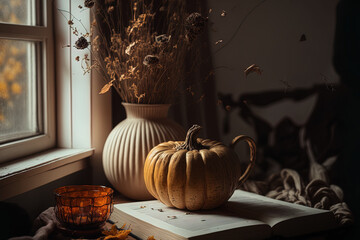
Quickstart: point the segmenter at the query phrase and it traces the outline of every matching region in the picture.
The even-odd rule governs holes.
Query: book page
[[[186,211],[168,207],[156,200],[121,204],[116,204],[111,219],[120,226],[125,223],[133,229],[134,234],[145,239],[153,234],[156,239],[238,239],[240,235],[242,239],[260,239],[268,237],[272,234],[288,237],[326,230],[335,227],[335,222],[333,213],[329,211],[316,209],[273,199],[240,190],[236,190],[233,195],[226,204],[219,208],[205,211]]]
[[[243,235],[244,239],[269,237],[271,233],[270,227],[266,224],[257,220],[243,218],[232,212],[222,209],[218,209],[207,211],[186,211],[168,207],[156,200],[154,201],[148,201],[114,205],[114,214],[119,217],[112,216],[111,220],[123,221],[118,224],[131,223],[134,234],[146,239],[146,234],[140,230],[145,230],[151,233],[151,228],[148,224],[175,234],[180,237],[172,236],[172,239],[216,239],[220,237],[226,236],[226,239],[238,239],[239,235]],[[160,231],[160,236],[157,236],[161,239],[168,239],[170,235],[165,235],[164,231]],[[156,236],[159,232],[158,230],[154,228],[151,235],[158,239]],[[136,226],[137,222],[136,219],[140,219],[143,223]],[[128,214],[126,217],[124,213]],[[147,227],[145,228],[145,222]]]
[[[235,213],[244,218],[257,219],[270,225],[275,233],[280,235],[287,236],[296,235],[325,230],[334,227],[335,223],[333,213],[329,211],[312,208],[300,205],[277,200],[240,190],[236,190],[233,195],[225,205],[224,208]]]

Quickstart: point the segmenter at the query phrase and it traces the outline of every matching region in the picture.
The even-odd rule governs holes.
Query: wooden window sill
[[[58,179],[86,168],[89,164],[88,158],[93,154],[94,150],[92,149],[76,149],[56,148],[45,152],[7,163],[0,164],[0,201],[4,200],[25,192],[36,188]]]

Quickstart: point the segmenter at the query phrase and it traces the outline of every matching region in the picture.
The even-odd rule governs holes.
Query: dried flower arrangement
[[[86,54],[81,60],[82,66],[86,73],[94,69],[99,70],[105,83],[99,94],[107,93],[111,87],[115,89],[124,102],[149,104],[170,103],[180,83],[185,77],[184,71],[186,63],[186,56],[194,53],[193,44],[199,34],[203,32],[207,19],[197,12],[189,14],[185,12],[184,1],[165,0],[159,5],[153,1],[137,0],[128,2],[129,21],[125,25],[122,18],[124,11],[124,4],[119,0],[107,0],[97,6],[95,0],[87,0],[83,3],[85,8],[91,8],[96,18],[92,23],[90,31],[82,34],[73,26],[75,20],[81,21],[74,16],[67,21],[74,33],[79,37],[75,44],[76,49],[83,49],[88,48],[90,43],[93,58],[92,63]],[[76,60],[81,61],[78,56]],[[91,41],[86,40],[90,37]]]

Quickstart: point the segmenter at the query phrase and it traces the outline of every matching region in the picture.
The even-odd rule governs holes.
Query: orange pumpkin
[[[151,150],[147,156],[144,166],[144,176],[145,184],[148,190],[154,197],[162,202],[167,206],[190,210],[209,209],[219,206],[227,201],[231,196],[236,188],[247,179],[255,162],[256,144],[250,137],[242,135],[235,137],[229,148],[220,142],[207,139],[203,139],[197,138],[198,133],[202,127],[195,125],[188,130],[185,141],[171,141],[159,144]],[[245,172],[241,175],[240,161],[233,149],[236,143],[243,140],[247,141],[250,148],[250,162]]]

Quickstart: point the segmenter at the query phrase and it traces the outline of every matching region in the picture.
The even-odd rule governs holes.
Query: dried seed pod
[[[193,41],[198,35],[204,31],[206,21],[208,20],[199,13],[195,12],[193,13],[192,13],[187,17],[185,21],[186,37],[189,42]]]
[[[129,46],[127,46],[126,50],[125,48],[125,53],[130,56],[131,55],[131,51],[133,47],[136,43],[137,42],[131,42],[133,43],[129,44]]]
[[[110,6],[107,10],[107,13],[112,13],[114,10],[115,9],[114,6]]]
[[[153,55],[149,55],[145,56],[145,57],[143,61],[143,64],[147,66],[154,65],[158,63],[159,63],[159,58],[157,56]]]
[[[95,2],[94,0],[85,0],[84,2],[84,6],[88,8],[92,8],[94,6]]]
[[[219,45],[218,44],[223,42],[223,40],[221,39],[217,41],[216,40],[215,45]]]
[[[81,36],[75,43],[75,47],[78,49],[84,49],[88,47],[89,45],[89,43],[85,37]]]
[[[299,41],[302,42],[307,40],[306,37],[306,35],[304,34],[302,34]]]
[[[245,76],[246,78],[247,76],[247,75],[253,72],[257,73],[257,74],[261,75],[262,71],[262,70],[258,65],[254,64],[251,65],[244,70]]]
[[[196,12],[192,13],[186,18],[185,25],[186,30],[191,31],[196,33],[200,33],[204,30],[206,19],[207,18],[201,17],[203,16],[199,13]]]
[[[167,34],[163,34],[161,35],[155,36],[155,42],[159,44],[168,43],[170,41],[171,35],[169,36],[165,35]]]

